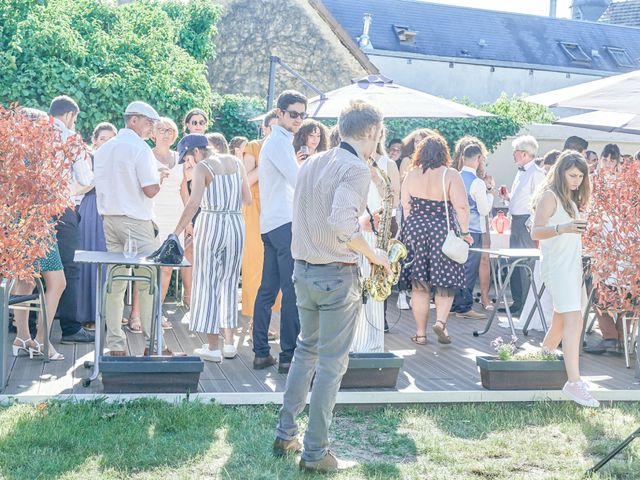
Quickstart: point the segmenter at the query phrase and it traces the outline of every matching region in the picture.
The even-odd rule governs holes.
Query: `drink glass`
[[[138,251],[137,240],[131,236],[131,232],[132,231],[128,230],[127,238],[125,244],[124,253],[123,251],[124,257],[129,259],[134,258],[138,255]]]

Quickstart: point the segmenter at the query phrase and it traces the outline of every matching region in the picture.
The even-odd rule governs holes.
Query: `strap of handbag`
[[[447,231],[451,230],[449,214],[448,207],[448,202],[447,195],[446,184],[445,180],[447,171],[448,171],[448,167],[445,167],[445,169],[442,178],[442,182],[444,198],[445,209],[446,215],[447,227]]]

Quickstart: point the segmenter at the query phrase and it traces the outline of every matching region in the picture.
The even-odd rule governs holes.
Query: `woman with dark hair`
[[[540,167],[544,170],[545,174],[549,172],[560,156],[562,152],[554,149],[549,151],[543,156],[542,161]]]
[[[604,171],[616,171],[622,163],[622,158],[620,150],[617,144],[607,144],[604,148],[600,157],[599,169],[601,169]]]
[[[91,185],[78,192],[84,195],[78,208],[78,213],[80,217],[79,226],[79,242],[78,246],[79,250],[96,251],[107,251],[102,219],[97,210],[95,186]],[[83,326],[87,330],[95,330],[96,296],[97,265],[80,264],[78,268],[78,290],[76,312],[76,318],[87,321]],[[92,134],[92,148],[94,152],[101,146],[117,134],[117,129],[112,123],[102,122],[95,127]]]
[[[183,122],[183,132],[186,134],[205,134],[209,123],[208,115],[201,109],[197,108],[193,108],[186,113]],[[188,160],[183,163],[183,178],[180,187],[180,195],[185,206],[188,201],[191,191],[191,184],[193,172],[196,165],[192,157],[188,157]],[[183,294],[183,303],[188,309],[191,302],[192,276],[192,267],[182,268]],[[185,234],[185,246],[184,256],[191,264],[193,261],[193,243],[186,240],[192,238],[193,234],[193,225],[186,227]],[[193,221],[195,224],[195,216]]]
[[[327,127],[315,120],[311,119],[306,119],[294,137],[293,144],[297,157],[299,163],[301,163],[308,157],[314,154],[328,149],[329,133]]]
[[[413,165],[413,157],[418,144],[429,135],[435,133],[432,129],[422,128],[413,131],[402,140],[402,150],[400,155],[401,161],[399,170],[401,182]]]
[[[416,335],[410,338],[415,343],[423,346],[427,342],[426,331],[430,306],[430,292],[434,289],[437,320],[432,328],[438,338],[438,342],[445,344],[452,343],[447,331],[447,320],[455,294],[465,283],[464,266],[448,258],[441,250],[448,232],[446,212],[448,208],[452,229],[458,230],[461,237],[469,243],[473,243],[469,230],[470,209],[463,180],[457,170],[449,168],[451,160],[447,143],[441,135],[431,131],[419,144],[413,158],[412,166],[402,184],[401,199],[405,218],[400,239],[407,246],[409,253],[402,275],[404,283],[412,288],[412,308],[416,326]]]
[[[570,399],[583,406],[597,407],[600,403],[588,392],[586,383],[580,378],[579,359],[583,323],[582,318],[582,243],[581,236],[586,230],[586,213],[589,203],[591,190],[588,173],[588,167],[583,155],[575,151],[568,150],[563,152],[532,200],[532,207],[534,211],[534,221],[531,233],[531,238],[540,242],[542,279],[552,298],[554,312],[551,326],[543,342],[543,348],[552,353],[562,341],[563,354],[568,380],[562,390]]]

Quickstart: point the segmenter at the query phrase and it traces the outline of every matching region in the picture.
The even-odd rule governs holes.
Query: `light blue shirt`
[[[278,125],[273,125],[271,134],[265,141],[260,152],[258,167],[258,172],[260,199],[260,230],[262,234],[270,232],[283,225],[292,222],[294,192],[299,169],[293,145],[293,134],[285,129]]]

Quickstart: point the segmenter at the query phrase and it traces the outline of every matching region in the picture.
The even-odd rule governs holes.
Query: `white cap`
[[[144,102],[140,101],[135,101],[130,103],[127,107],[125,111],[125,115],[142,115],[147,117],[155,121],[159,121],[160,117],[154,108],[148,104]]]

